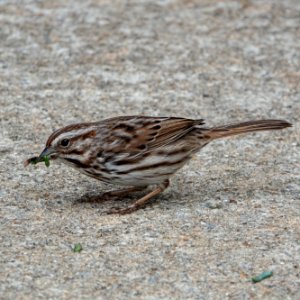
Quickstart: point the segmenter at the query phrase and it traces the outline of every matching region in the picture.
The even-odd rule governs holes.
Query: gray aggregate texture
[[[0,299],[300,299],[300,150],[300,0],[259,0],[229,1],[215,0],[149,1],[65,0],[26,1],[0,0],[0,95],[1,117],[0,156],[0,219],[1,224],[0,257]],[[85,203],[80,200],[115,188],[86,177],[67,167],[53,162],[48,169],[42,164],[24,169],[21,161],[40,152],[49,134],[55,129],[74,122],[95,121],[114,116],[133,114],[203,118],[209,126],[261,118],[283,118],[293,123],[294,127],[278,132],[265,132],[216,141],[207,146],[172,178],[172,186],[143,210],[124,216],[105,214],[112,206],[129,204],[134,198],[126,198],[123,202]],[[249,281],[252,276],[268,270],[275,272],[272,277],[256,284]],[[77,243],[82,243],[83,251],[75,254],[71,249]]]

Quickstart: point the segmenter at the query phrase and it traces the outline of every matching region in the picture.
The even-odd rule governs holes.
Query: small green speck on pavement
[[[81,252],[83,249],[81,244],[80,243],[76,243],[78,244],[75,244],[73,248],[72,247],[73,252]]]

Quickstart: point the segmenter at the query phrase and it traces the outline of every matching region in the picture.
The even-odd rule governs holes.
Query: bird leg
[[[143,207],[148,203],[151,198],[159,194],[165,190],[169,185],[169,180],[166,180],[165,182],[160,185],[152,191],[141,198],[137,200],[132,204],[125,208],[113,208],[107,213],[110,214],[127,214],[137,210]]]

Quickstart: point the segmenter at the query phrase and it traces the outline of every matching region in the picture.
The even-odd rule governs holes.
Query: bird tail
[[[246,133],[251,132],[269,130],[278,130],[293,126],[289,122],[282,120],[258,120],[256,121],[251,121],[221,126],[214,127],[209,129],[205,133],[205,135],[209,137],[210,139],[214,139]]]

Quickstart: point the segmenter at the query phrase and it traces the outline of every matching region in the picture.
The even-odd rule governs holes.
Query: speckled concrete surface
[[[224,1],[220,0],[150,1],[55,1],[1,1],[0,6],[0,82],[1,128],[0,151],[1,164],[0,213],[1,218],[0,265],[0,299],[274,299],[300,299],[300,196],[300,132],[299,127],[300,105],[300,1],[293,0]],[[208,125],[262,118],[282,118],[294,123],[294,127],[280,132],[266,132],[215,142],[207,146],[180,172],[173,178],[171,187],[145,209],[126,216],[106,215],[106,211],[117,203],[111,201],[100,203],[83,203],[81,199],[113,188],[54,163],[47,169],[42,165],[23,169],[23,159],[39,153],[47,137],[55,128],[75,122],[97,120],[123,114],[171,115],[206,119]],[[273,270],[274,276],[258,284],[249,283],[249,278],[266,270]],[[74,253],[71,249],[76,242],[83,245],[82,253]]]

